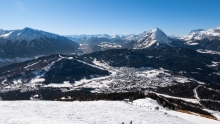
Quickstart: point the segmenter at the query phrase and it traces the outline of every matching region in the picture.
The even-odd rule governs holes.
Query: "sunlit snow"
[[[110,124],[121,124],[123,121],[125,124],[129,124],[132,121],[133,124],[186,124],[218,124],[219,122],[217,121],[193,115],[167,110],[160,107],[160,110],[155,110],[155,106],[159,106],[155,101],[148,99],[135,100],[133,104],[129,104],[122,101],[101,101],[81,102],[75,101],[77,102],[67,102],[45,101],[0,101],[0,109],[1,107],[0,116],[0,124],[18,124],[22,123],[29,124],[40,124],[44,123],[49,124]]]

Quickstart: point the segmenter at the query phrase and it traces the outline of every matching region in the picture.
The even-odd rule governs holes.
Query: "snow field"
[[[147,98],[143,99],[136,100],[131,104],[126,103],[122,101],[99,101],[81,102],[77,101],[73,102],[44,101],[1,101],[0,104],[1,111],[0,112],[0,123],[3,124],[49,124],[84,124],[120,124],[123,122],[126,124],[130,124],[130,120],[135,124],[205,124],[209,123],[212,124],[216,124],[220,122],[213,120],[193,115],[182,113],[164,109],[155,110],[154,108],[159,105],[153,100]]]

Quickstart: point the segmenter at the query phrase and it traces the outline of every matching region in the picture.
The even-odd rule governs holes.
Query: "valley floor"
[[[131,104],[120,101],[101,101],[79,102],[80,101],[72,102],[45,101],[0,101],[0,109],[1,107],[0,116],[0,124],[34,124],[38,123],[53,124],[113,124],[120,124],[123,122],[126,124],[130,124],[131,120],[133,124],[208,124],[206,123],[215,124],[220,123],[219,121],[217,121],[197,116],[168,110],[159,107],[159,110],[155,110],[155,106],[160,106],[153,100],[148,98],[136,100]]]

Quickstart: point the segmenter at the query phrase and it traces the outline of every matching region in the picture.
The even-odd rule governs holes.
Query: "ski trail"
[[[199,84],[197,87],[193,89],[194,95],[195,98],[199,100],[200,100],[200,99],[197,93],[197,88],[198,90]]]

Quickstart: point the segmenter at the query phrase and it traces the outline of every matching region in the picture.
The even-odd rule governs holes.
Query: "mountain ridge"
[[[16,58],[35,58],[35,56],[38,56],[54,54],[58,53],[63,54],[76,54],[80,53],[80,50],[78,50],[79,46],[79,44],[63,36],[35,29],[29,28],[23,28],[25,29],[17,30],[2,30],[2,34],[0,36],[0,66],[7,64],[14,63],[12,62],[17,62]]]
[[[208,39],[213,38],[211,37],[215,37],[219,39],[220,39],[220,27],[216,27],[218,28],[210,29],[206,30],[202,29],[193,30],[188,34],[182,37],[181,39],[188,41],[193,40],[202,40],[207,38]]]
[[[20,41],[24,40],[29,41],[36,39],[45,38],[43,37],[52,38],[58,38],[56,37],[60,35],[55,34],[40,30],[34,29],[27,27],[23,28],[25,29],[9,30],[2,30],[2,32],[0,36],[2,38],[3,38],[14,41]]]
[[[70,38],[70,37],[75,38],[76,41],[78,38],[87,37],[99,37],[106,38],[110,39],[114,37],[112,36],[119,36],[116,38],[123,38],[129,40],[140,40],[140,36],[146,35],[145,34],[150,31],[145,31],[139,34],[129,34],[125,35],[121,34],[112,35],[104,34],[98,34],[88,35],[84,34],[74,35],[65,35]],[[216,28],[206,30],[204,29],[199,29],[191,30],[189,33],[182,37],[171,35],[170,36],[180,39],[185,40],[193,39],[194,37],[194,40],[197,35],[195,36],[192,34],[197,34],[201,33],[200,34],[205,32],[206,35],[216,36],[220,36],[219,34],[214,34],[215,32],[219,33],[220,27],[216,27]],[[191,37],[187,35],[192,35]],[[168,34],[167,36],[169,36]]]

